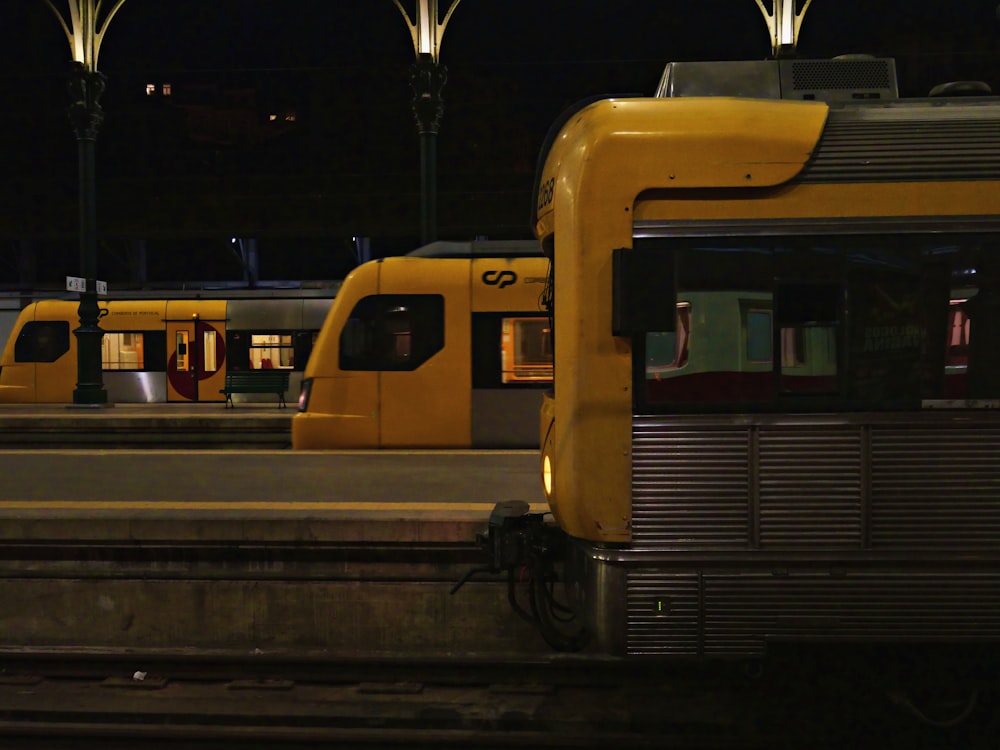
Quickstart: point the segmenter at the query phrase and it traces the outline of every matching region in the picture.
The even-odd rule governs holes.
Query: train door
[[[473,261],[470,275],[471,301],[473,323],[470,359],[472,370],[471,411],[471,433],[473,447],[537,447],[539,414],[544,390],[552,385],[552,341],[549,316],[540,304],[547,278],[548,260],[540,256],[525,258],[478,258]]]
[[[379,415],[380,443],[384,446],[467,446],[471,444],[469,395],[471,388],[470,347],[471,323],[469,300],[469,261],[429,259],[422,263],[382,264],[379,289],[384,305],[382,327],[386,361],[379,373]]]
[[[197,300],[170,301],[167,306],[166,325],[167,351],[167,400],[174,402],[207,401],[222,401],[225,397],[219,392],[224,386],[225,356],[226,302],[222,300],[201,301]]]

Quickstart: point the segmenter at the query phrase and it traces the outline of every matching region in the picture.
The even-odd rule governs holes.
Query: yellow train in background
[[[537,423],[543,392],[552,382],[552,345],[550,321],[542,306],[549,266],[536,241],[485,241],[466,243],[435,242],[408,255],[373,261],[356,268],[344,281],[322,327],[304,374],[298,412],[291,423],[294,449],[421,447],[538,447]]]
[[[159,297],[101,300],[102,356],[102,380],[110,403],[133,403],[225,401],[222,393],[226,372],[274,368],[289,371],[289,391],[285,398],[294,399],[299,392],[302,372],[324,317],[336,293],[336,287],[320,289],[233,290],[226,292],[152,292]],[[15,320],[0,359],[0,403],[71,403],[77,380],[77,341],[72,331],[79,325],[77,300],[41,299],[25,305]],[[273,394],[236,394],[236,401],[274,400]],[[220,298],[204,298],[217,293]]]

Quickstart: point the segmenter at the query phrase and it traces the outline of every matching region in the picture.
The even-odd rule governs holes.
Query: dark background
[[[101,101],[105,115],[97,142],[99,277],[117,285],[142,276],[151,283],[241,279],[242,269],[231,238],[254,238],[259,246],[261,279],[338,279],[358,261],[354,237],[368,237],[373,257],[406,252],[420,241],[420,159],[408,75],[415,54],[403,18],[390,0],[128,0],[110,24],[98,61],[109,85]],[[550,123],[571,103],[594,94],[653,93],[666,61],[767,58],[771,45],[762,15],[752,0],[461,0],[445,33],[440,60],[448,68],[444,114],[437,142],[438,239],[530,238],[529,203],[538,150]],[[77,144],[66,115],[69,46],[51,10],[40,0],[7,0],[0,14],[0,96],[5,105],[0,127],[0,286],[59,286],[79,269],[77,230]],[[1000,92],[1000,31],[995,0],[813,0],[799,36],[798,56],[823,58],[855,51],[896,58],[902,96],[923,96],[937,82],[981,79]],[[142,242],[146,269],[138,274],[133,250]]]

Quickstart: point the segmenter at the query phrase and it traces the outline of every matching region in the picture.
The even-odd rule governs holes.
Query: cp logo
[[[482,280],[484,284],[497,286],[501,289],[507,286],[514,284],[517,280],[517,273],[508,270],[502,271],[487,271],[482,274]]]

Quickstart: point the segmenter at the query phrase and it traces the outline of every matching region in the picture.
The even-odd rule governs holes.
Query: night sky
[[[407,72],[414,53],[404,21],[391,0],[128,0],[112,22],[101,50],[99,68],[108,76],[104,121],[98,142],[102,268],[115,263],[116,244],[145,235],[150,241],[150,276],[227,275],[232,269],[201,266],[231,233],[252,232],[262,239],[262,255],[303,262],[269,269],[275,277],[340,275],[350,261],[348,224],[355,218],[357,232],[371,237],[376,255],[397,252],[414,245],[419,234],[419,144],[411,111]],[[672,60],[761,59],[771,54],[766,26],[754,0],[461,0],[444,37],[441,60],[448,68],[444,115],[438,140],[439,236],[463,240],[479,234],[527,237],[533,165],[548,125],[569,104],[597,93],[652,93],[665,63]],[[5,241],[31,239],[40,254],[61,243],[73,247],[76,143],[65,116],[69,46],[43,0],[8,0],[2,17],[5,44],[0,46],[0,93],[8,106],[0,152],[8,214],[1,225]],[[797,52],[804,58],[859,52],[896,57],[902,95],[923,95],[935,83],[959,79],[985,80],[1000,92],[1000,24],[995,0],[814,0],[805,18]],[[226,109],[234,91],[253,92],[244,105],[261,121],[271,112],[295,111],[298,122],[278,135],[255,125],[228,139],[206,140],[194,124],[193,104]],[[176,92],[169,105],[153,110],[143,90],[146,82],[171,82]],[[18,263],[7,242],[0,250],[0,284],[17,280]],[[335,193],[351,197],[350,217],[337,215]],[[195,101],[193,92],[215,91],[215,101]],[[176,248],[202,246],[190,261]],[[449,196],[467,196],[462,209],[452,209]],[[273,208],[274,222],[261,221],[262,206]],[[63,263],[41,260],[35,274]]]

